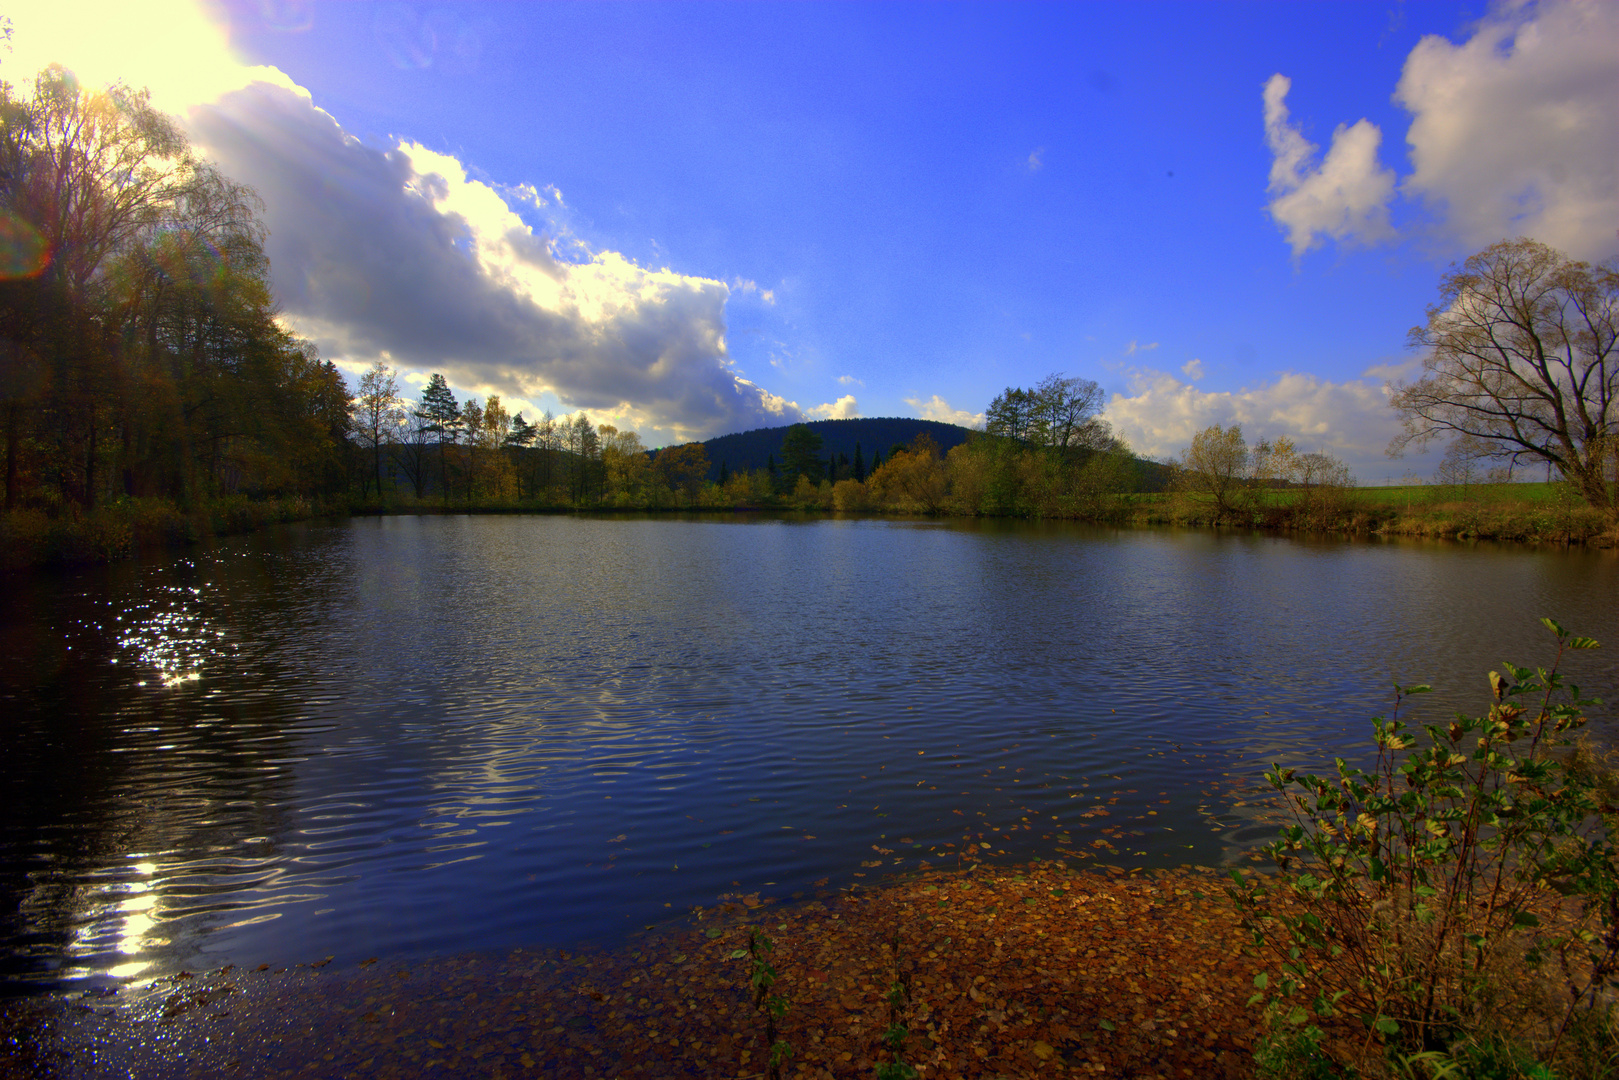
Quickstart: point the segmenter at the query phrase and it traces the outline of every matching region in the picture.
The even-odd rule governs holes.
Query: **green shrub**
[[[1428,726],[1422,745],[1398,717],[1399,705],[1428,686],[1397,687],[1394,716],[1374,719],[1377,763],[1369,773],[1338,759],[1335,776],[1321,777],[1275,766],[1266,777],[1286,802],[1294,820],[1265,851],[1279,871],[1272,877],[1234,873],[1231,894],[1272,968],[1257,976],[1254,1000],[1308,1035],[1307,1019],[1346,1016],[1361,1022],[1363,1067],[1374,1042],[1422,1076],[1551,1076],[1547,1063],[1569,1062],[1572,1075],[1591,1074],[1590,1061],[1611,1039],[1580,1048],[1574,1030],[1611,1030],[1608,989],[1619,969],[1619,902],[1611,831],[1619,804],[1611,774],[1576,737],[1589,704],[1556,670],[1566,650],[1598,647],[1545,619],[1558,644],[1552,667],[1490,672],[1491,707],[1482,719],[1459,715],[1446,727]],[[1298,1039],[1266,1052],[1297,1057]]]

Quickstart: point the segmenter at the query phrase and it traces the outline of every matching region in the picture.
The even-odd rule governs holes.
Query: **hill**
[[[880,451],[885,461],[896,445],[908,445],[918,434],[926,433],[937,443],[942,453],[967,440],[970,430],[958,425],[913,418],[890,417],[814,421],[806,425],[822,438],[821,456],[824,461],[828,455],[842,455],[853,461],[858,442],[865,464],[870,467],[874,452]],[[771,454],[779,466],[783,459],[783,441],[790,427],[782,426],[724,435],[702,443],[710,462],[710,479],[717,479],[722,463],[732,472],[765,468]]]

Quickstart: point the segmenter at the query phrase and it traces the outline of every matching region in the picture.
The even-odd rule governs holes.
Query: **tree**
[[[866,468],[863,459],[861,446],[858,440],[855,447],[855,453],[853,461],[853,480],[863,483],[866,477]]]
[[[1240,492],[1246,488],[1249,474],[1250,456],[1240,425],[1234,424],[1228,429],[1216,424],[1195,434],[1189,447],[1177,462],[1180,484],[1186,490],[1211,495],[1218,513],[1223,516],[1235,513]]]
[[[1097,416],[1103,400],[1102,390],[1096,382],[1078,378],[1065,378],[1060,373],[1049,375],[1032,389],[1010,387],[994,398],[986,410],[986,432],[991,435],[1045,447],[1065,457],[1072,450],[1104,450],[1110,448],[1112,440],[1109,425]]]
[[[1064,378],[1059,374],[1052,374],[1038,384],[1031,396],[1033,408],[1032,432],[1038,442],[1062,454],[1075,449],[1103,450],[1111,444],[1111,433],[1108,424],[1096,416],[1103,399],[1102,390],[1096,382],[1078,378]]]
[[[638,434],[632,430],[620,431],[612,424],[601,424],[598,428],[601,444],[601,454],[603,469],[610,495],[622,505],[635,505],[646,486],[652,465]]]
[[[433,373],[423,391],[420,405],[415,415],[423,421],[423,431],[435,438],[438,444],[441,467],[441,491],[443,500],[447,503],[449,496],[447,443],[457,441],[462,410],[442,373]]]
[[[1615,343],[1619,321],[1619,266],[1580,263],[1537,241],[1521,238],[1494,244],[1454,267],[1440,280],[1440,301],[1427,309],[1427,323],[1410,330],[1408,343],[1424,350],[1422,379],[1392,386],[1391,404],[1403,419],[1404,429],[1390,444],[1389,453],[1396,457],[1408,446],[1422,447],[1445,435],[1475,438],[1495,459],[1546,461],[1577,487],[1590,506],[1619,512],[1612,474],[1619,461],[1619,353]]]
[[[809,477],[812,482],[818,481],[823,472],[818,454],[823,442],[822,437],[805,424],[800,423],[791,426],[783,440],[783,466],[786,478],[790,481],[801,475]]]
[[[658,451],[653,465],[666,485],[672,490],[683,492],[689,504],[696,504],[700,495],[710,466],[705,447],[700,443],[690,443],[679,446],[666,446]]]
[[[355,433],[362,446],[371,448],[373,461],[373,477],[378,495],[382,494],[382,457],[384,445],[390,441],[399,425],[401,415],[397,373],[379,359],[360,378],[354,404],[353,420]]]
[[[502,446],[509,451],[517,481],[519,499],[524,498],[524,471],[521,467],[525,452],[532,448],[540,434],[539,428],[527,422],[521,411],[511,419],[510,427]]]
[[[988,434],[1018,441],[1028,441],[1033,421],[1034,405],[1029,391],[1019,388],[1009,387],[992,400],[986,411],[986,430]]]

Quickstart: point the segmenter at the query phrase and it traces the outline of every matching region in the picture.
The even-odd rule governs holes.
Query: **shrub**
[[[1576,1053],[1572,1030],[1609,1029],[1610,1003],[1605,992],[1619,968],[1619,903],[1612,836],[1617,801],[1611,775],[1576,738],[1590,704],[1557,673],[1564,651],[1598,647],[1545,619],[1558,644],[1551,668],[1505,667],[1489,675],[1493,701],[1482,719],[1459,715],[1446,727],[1428,726],[1422,746],[1399,717],[1399,705],[1428,686],[1396,687],[1396,712],[1374,720],[1377,760],[1370,773],[1337,760],[1336,776],[1322,777],[1275,765],[1266,777],[1286,802],[1294,820],[1265,851],[1279,871],[1272,879],[1233,872],[1232,896],[1273,968],[1257,976],[1255,999],[1306,1035],[1308,1021],[1346,1014],[1363,1024],[1361,1059],[1376,1040],[1399,1060],[1523,1060],[1522,1075]]]

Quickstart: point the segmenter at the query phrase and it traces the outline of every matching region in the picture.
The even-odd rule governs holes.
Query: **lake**
[[[0,700],[5,738],[0,824],[0,992],[142,982],[181,969],[614,941],[731,893],[793,898],[932,867],[1059,858],[1074,866],[1220,865],[1243,860],[1274,831],[1252,804],[1266,764],[1365,757],[1371,716],[1389,709],[1391,681],[1434,683],[1421,716],[1485,709],[1490,666],[1550,661],[1544,614],[1608,646],[1564,665],[1587,692],[1619,700],[1619,554],[1605,551],[1098,528],[1066,523],[511,515],[399,517],[297,525],[89,571],[9,580],[0,614]],[[1592,713],[1600,734],[1615,730],[1611,703]]]

